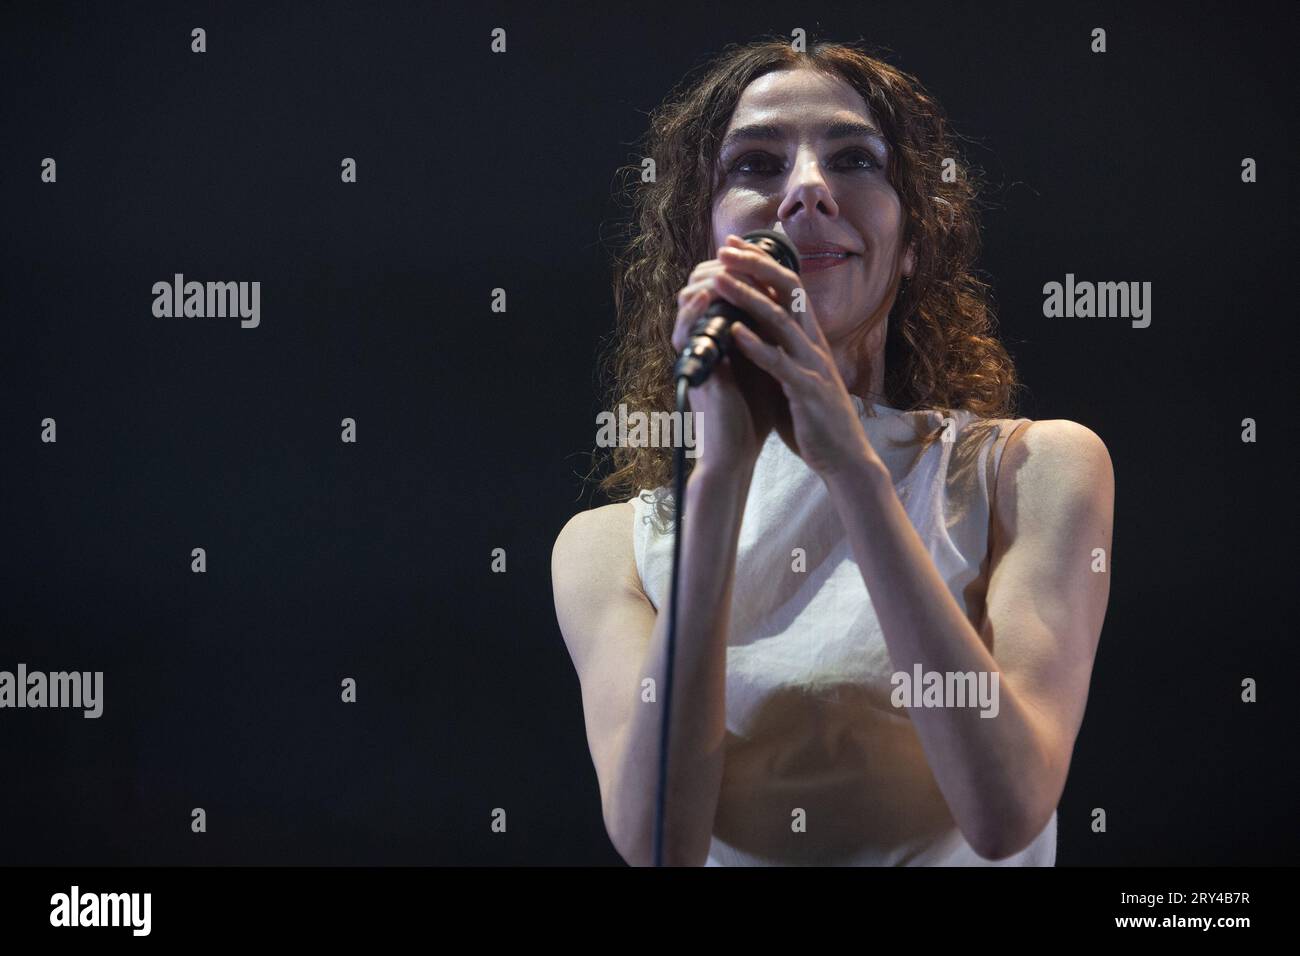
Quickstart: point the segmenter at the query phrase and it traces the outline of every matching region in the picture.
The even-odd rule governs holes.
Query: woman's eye
[[[864,150],[855,150],[843,156],[853,162],[864,159],[867,165],[863,167],[851,167],[854,168],[868,168],[875,169],[881,167],[875,156],[869,152]]]
[[[772,158],[763,154],[749,154],[736,161],[733,165],[731,171],[736,172],[761,175],[774,172],[774,169],[745,169],[746,166],[751,166],[756,164],[761,165],[769,163]]]

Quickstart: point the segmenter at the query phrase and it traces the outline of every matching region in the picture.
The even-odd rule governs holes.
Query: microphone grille
[[[757,244],[782,265],[798,274],[799,270],[799,254],[787,236],[772,230],[763,229],[750,231],[743,236],[745,241]]]

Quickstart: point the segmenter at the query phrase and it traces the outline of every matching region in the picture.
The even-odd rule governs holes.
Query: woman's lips
[[[800,258],[800,274],[804,274],[827,271],[848,262],[854,255],[846,253],[839,255],[828,255],[820,254]]]

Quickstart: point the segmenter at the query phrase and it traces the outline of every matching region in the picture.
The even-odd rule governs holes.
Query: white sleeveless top
[[[907,710],[891,705],[893,667],[868,593],[825,483],[772,431],[757,459],[740,528],[726,666],[727,755],[707,865],[895,865],[1054,866],[1057,814],[1025,850],[999,862],[980,858],[961,834],[936,783]],[[872,404],[873,413],[854,395],[866,435],[891,472],[897,494],[952,594],[978,629],[983,619],[991,499],[1003,447],[1012,432],[1028,419],[988,420],[965,411],[903,411]],[[635,495],[634,550],[643,588],[656,608],[664,607],[672,567],[672,527],[655,523],[652,497],[668,488]],[[942,437],[922,449],[916,436],[937,431]]]

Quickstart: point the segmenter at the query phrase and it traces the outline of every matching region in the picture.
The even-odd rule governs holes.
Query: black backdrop
[[[1081,420],[1107,441],[1118,478],[1112,592],[1085,720],[1060,810],[1060,863],[1277,863],[1295,856],[1293,494],[1296,431],[1289,373],[1294,148],[1287,4],[1214,4],[1171,15],[1127,4],[935,6],[913,3],[654,5],[625,12],[480,4],[45,4],[7,14],[2,45],[3,367],[3,580],[0,669],[103,670],[105,713],[0,710],[0,863],[618,863],[603,830],[575,675],[553,617],[549,550],[566,518],[602,500],[580,487],[595,433],[594,353],[613,320],[605,237],[623,214],[610,189],[651,109],[684,74],[727,43],[802,26],[811,36],[878,43],[933,90],[992,182],[982,265],[994,283],[1005,337],[1027,385],[1023,415]],[[1042,285],[1065,277],[1153,283],[1153,323],[1042,317]],[[189,279],[261,281],[261,320],[154,318],[151,285],[181,272]],[[190,573],[191,548],[207,549],[208,573]],[[342,678],[358,680],[358,703],[339,702]],[[508,53],[490,53],[490,30],[506,28]],[[340,183],[342,158],[358,160],[358,183]],[[1090,832],[1091,808],[1107,809],[1108,833]],[[1239,701],[1246,676],[1259,680],[1259,703]],[[1092,28],[1106,28],[1108,53],[1089,52]],[[357,419],[358,443],[339,441],[342,418]],[[1258,160],[1258,183],[1241,183],[1242,158]],[[1258,443],[1240,441],[1242,418],[1258,420]],[[57,419],[57,444],[39,441],[43,418]],[[191,833],[191,808],[207,810],[208,832]],[[57,183],[40,182],[42,158],[57,159]],[[207,30],[207,53],[190,52],[192,28]],[[495,287],[507,289],[508,312],[489,309]],[[507,573],[491,572],[492,549],[506,549]],[[507,833],[490,830],[496,807],[507,811]]]

